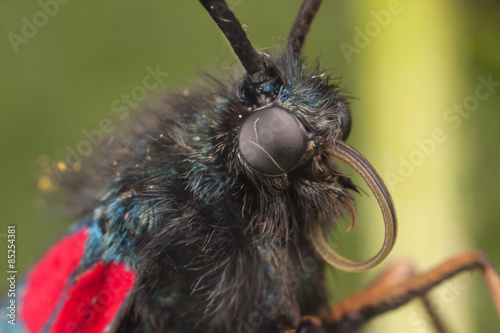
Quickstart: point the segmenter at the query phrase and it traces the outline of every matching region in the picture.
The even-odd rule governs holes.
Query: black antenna
[[[200,2],[205,8],[227,38],[235,53],[253,82],[261,80],[261,76],[265,71],[264,63],[261,56],[254,48],[251,44],[243,28],[238,20],[228,6],[224,0],[200,0]]]
[[[287,45],[288,50],[292,52],[296,56],[298,56],[304,43],[306,37],[308,33],[312,22],[315,16],[321,5],[322,0],[304,0],[304,1],[298,14],[288,38]]]

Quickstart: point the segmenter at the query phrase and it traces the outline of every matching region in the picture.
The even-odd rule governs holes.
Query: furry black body
[[[275,332],[295,327],[304,314],[318,314],[327,309],[327,292],[323,277],[323,262],[314,256],[314,250],[306,230],[310,223],[321,223],[327,231],[352,199],[347,190],[355,188],[349,179],[337,173],[322,149],[323,145],[342,137],[341,120],[349,116],[347,104],[338,87],[318,65],[306,66],[305,60],[286,52],[276,58],[266,57],[266,65],[276,79],[265,86],[260,105],[247,94],[248,77],[241,79],[207,77],[206,84],[188,93],[171,93],[155,106],[139,112],[127,130],[107,140],[98,156],[84,164],[82,174],[70,184],[69,191],[82,194],[76,198],[80,218],[89,229],[85,255],[79,268],[83,271],[96,262],[121,261],[137,273],[136,285],[117,315],[113,326],[116,331],[159,332]],[[268,105],[280,106],[296,116],[307,130],[308,142],[307,158],[297,168],[279,177],[269,177],[258,174],[242,159],[237,143],[240,126],[247,116],[262,106],[262,101]]]

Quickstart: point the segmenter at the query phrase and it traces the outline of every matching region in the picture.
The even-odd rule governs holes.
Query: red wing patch
[[[67,292],[67,300],[58,314],[50,332],[103,332],[106,328],[113,320],[127,294],[133,286],[135,278],[135,273],[119,263],[111,263],[106,265],[98,263],[90,269],[78,277]]]
[[[30,332],[39,332],[53,314],[58,302],[71,274],[77,267],[84,252],[84,247],[88,234],[84,228],[75,233],[64,238],[49,250],[49,252],[36,264],[27,279],[25,291],[21,303],[21,310],[20,316],[28,328]]]
[[[126,269],[123,264],[111,262],[107,264],[98,262],[86,271],[70,281],[72,273],[76,270],[85,251],[85,244],[88,234],[87,229],[83,229],[64,238],[55,245],[49,251],[34,267],[28,276],[24,293],[22,297],[20,315],[29,332],[40,332],[51,321],[49,332],[103,332],[113,320],[128,292],[132,289],[136,275],[134,271]]]

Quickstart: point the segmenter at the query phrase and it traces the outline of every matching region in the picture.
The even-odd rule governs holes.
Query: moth
[[[20,324],[14,328],[31,332],[353,332],[371,318],[421,296],[437,284],[464,270],[480,268],[500,310],[500,278],[483,253],[468,252],[455,257],[429,272],[416,276],[405,263],[390,268],[368,288],[333,306],[329,303],[323,273],[325,265],[352,272],[367,270],[381,263],[391,251],[397,236],[396,211],[388,190],[375,170],[362,155],[346,143],[351,125],[349,106],[338,83],[317,64],[308,62],[300,53],[313,19],[321,4],[319,0],[304,0],[285,45],[276,55],[261,54],[254,49],[237,19],[223,0],[200,0],[202,4],[227,38],[246,72],[237,78],[206,75],[205,84],[186,93],[172,92],[161,104],[139,114],[127,130],[107,142],[98,156],[84,163],[81,174],[67,186],[74,191],[79,221],[71,232],[45,254],[26,279],[20,310]],[[352,204],[357,187],[336,167],[336,160],[342,160],[362,175],[381,207],[385,228],[385,237],[381,250],[369,260],[358,262],[340,256],[326,242],[325,237],[342,215],[351,214],[353,227],[357,218]],[[298,278],[296,271],[308,271]]]

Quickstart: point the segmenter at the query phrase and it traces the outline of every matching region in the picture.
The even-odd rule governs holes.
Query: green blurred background
[[[351,104],[354,123],[349,142],[365,155],[389,185],[398,210],[400,229],[398,241],[385,266],[392,261],[410,258],[420,270],[428,269],[456,253],[472,248],[482,249],[500,268],[500,206],[497,193],[500,186],[498,145],[500,141],[500,87],[480,88],[481,98],[475,98],[480,76],[500,83],[500,3],[496,1],[325,1],[312,27],[304,52],[311,59],[319,58],[340,77],[349,94],[357,98]],[[71,224],[37,188],[40,172],[40,160],[57,161],[65,158],[67,146],[75,148],[85,137],[81,131],[96,129],[103,118],[110,118],[116,126],[121,122],[110,106],[113,102],[142,84],[148,66],[169,73],[162,84],[173,87],[196,79],[195,70],[224,70],[236,61],[227,42],[197,1],[68,1],[59,4],[57,12],[45,22],[42,4],[52,2],[2,0],[0,7],[0,111],[0,176],[1,257],[6,257],[6,225],[17,226],[17,266],[22,275]],[[431,297],[453,332],[499,332],[500,326],[492,302],[479,274],[465,274],[432,292]],[[288,32],[301,1],[232,0],[228,2],[246,28],[251,41],[260,49],[281,43]],[[354,231],[345,236],[342,225],[335,237],[343,253],[359,259],[372,255],[382,243],[381,217],[374,199],[364,194],[358,202],[359,221]],[[413,303],[370,322],[365,328],[365,332],[432,332],[419,302]],[[340,299],[356,291],[384,268],[360,274],[328,273],[334,299]],[[40,25],[21,43],[13,48],[12,40],[23,37],[26,21]],[[453,107],[465,104],[472,112],[455,113]],[[6,280],[1,278],[0,290],[5,290]],[[368,192],[366,186],[357,178],[357,183]],[[440,143],[432,136],[437,129]],[[7,270],[2,259],[2,272]]]

